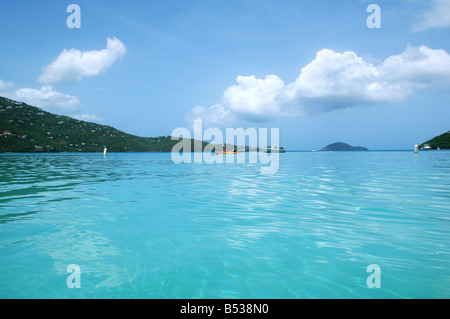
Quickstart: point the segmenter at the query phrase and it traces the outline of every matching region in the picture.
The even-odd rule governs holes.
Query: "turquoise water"
[[[292,152],[280,155],[279,172],[274,175],[261,175],[260,164],[173,164],[169,153],[109,154],[106,159],[100,154],[0,155],[0,298],[450,298],[450,151],[409,152],[375,152]],[[381,270],[381,288],[368,289],[366,282],[368,277],[367,266],[377,264]],[[81,288],[68,289],[67,282],[69,264],[79,264]]]

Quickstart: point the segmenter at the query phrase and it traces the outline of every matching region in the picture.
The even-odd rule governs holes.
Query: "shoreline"
[[[356,151],[317,151],[313,152],[312,150],[294,150],[286,151],[286,153],[357,153],[380,152],[409,152],[414,153],[414,150],[406,149],[394,149],[392,150],[378,150]],[[88,154],[103,155],[103,152],[0,152],[0,155],[54,155],[58,154],[62,155],[67,154],[67,155],[80,154]],[[154,154],[173,153],[168,151],[138,151],[134,152],[108,152],[108,154]],[[420,151],[418,153],[424,153],[440,151],[450,151],[450,149],[444,149],[436,150],[432,149],[434,150]],[[250,152],[239,152],[242,153],[258,153],[262,151],[252,151]],[[193,151],[189,153],[204,153],[206,152]]]

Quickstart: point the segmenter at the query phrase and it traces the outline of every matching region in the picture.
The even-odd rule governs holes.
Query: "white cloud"
[[[388,57],[383,63],[380,68],[384,78],[393,81],[404,81],[428,84],[445,79],[450,79],[450,56],[445,50],[434,50],[427,47],[426,46],[414,47],[409,46],[403,53]]]
[[[432,28],[442,28],[450,26],[450,0],[435,0],[432,7],[427,11],[423,14],[423,18],[412,26],[412,31],[423,31]]]
[[[293,104],[301,107],[303,113],[348,107],[360,103],[380,102],[386,99],[387,85],[380,78],[380,73],[377,67],[372,64],[365,61],[353,52],[335,53],[333,50],[323,49],[316,54],[316,58],[302,69],[300,74],[296,80],[291,84],[287,85],[283,93],[283,101],[287,104]]]
[[[223,99],[224,106],[231,112],[240,118],[257,122],[262,121],[266,121],[272,117],[278,115],[282,110],[281,106],[278,102],[277,99],[285,85],[281,79],[275,75],[269,75],[262,79],[257,79],[253,76],[238,76],[236,80],[238,84],[230,87],[224,92]]]
[[[73,117],[79,120],[87,121],[92,122],[103,122],[105,119],[96,115],[92,114],[77,114],[73,116]]]
[[[80,102],[77,97],[66,94],[56,91],[50,86],[44,86],[40,89],[22,88],[8,95],[8,97],[14,100],[26,103],[33,106],[36,106],[47,109],[57,109],[67,111],[72,111],[77,110],[80,106]]]
[[[6,82],[0,79],[0,92],[5,91],[11,89],[14,85],[14,83],[12,82]]]
[[[121,41],[114,37],[115,38],[107,38],[107,45],[106,49],[100,50],[81,51],[76,49],[65,50],[50,64],[44,68],[43,73],[39,76],[38,81],[44,84],[49,84],[56,83],[63,80],[80,80],[83,78],[96,76],[105,73],[119,57],[125,56],[126,48]]]
[[[301,107],[303,112],[315,112],[314,108],[329,110],[355,106],[361,104],[366,104],[403,101],[417,90],[425,88],[437,81],[450,78],[450,55],[442,50],[433,50],[425,46],[419,47],[409,47],[401,54],[388,57],[384,62],[377,66],[362,59],[353,52],[338,53],[325,49],[318,52],[315,59],[302,69],[298,79],[287,86],[283,93],[283,100],[287,103],[293,103]]]
[[[314,98],[329,95],[351,95],[360,94],[360,90],[354,86],[364,81],[378,77],[378,71],[376,67],[360,58],[353,52],[336,53],[331,50],[323,49],[316,54],[316,58],[302,69],[300,74],[294,83],[288,85],[285,93],[289,99],[299,96],[307,98]]]
[[[39,89],[27,88],[14,88],[14,82],[7,82],[0,80],[0,94],[13,100],[26,103],[30,105],[51,110],[73,111],[78,109],[81,105],[81,104],[77,97],[62,93],[57,91],[51,86],[43,86]]]
[[[224,91],[222,103],[213,105],[207,108],[200,106],[196,106],[185,116],[185,120],[189,123],[194,123],[192,121],[202,119],[204,127],[213,126],[225,127],[240,121],[263,122],[279,116],[283,113],[282,107],[277,100],[285,85],[283,81],[278,77],[274,75],[269,75],[262,79],[258,79],[253,76],[238,76],[236,80],[237,84],[230,87]]]
[[[206,127],[225,127],[231,125],[237,121],[237,118],[231,111],[220,104],[216,104],[207,108],[200,105],[196,106],[189,112],[185,116],[185,121],[192,126],[195,120],[202,120],[202,125]]]
[[[258,79],[253,76],[237,76],[237,83],[224,91],[221,103],[207,108],[200,106],[194,108],[186,115],[186,120],[202,119],[210,125],[230,125],[230,121],[249,121],[254,122],[269,121],[286,116],[295,116],[365,105],[386,102],[393,103],[404,101],[419,89],[424,89],[436,83],[450,83],[450,56],[445,50],[434,50],[424,46],[419,47],[409,47],[401,54],[388,57],[380,65],[375,65],[366,61],[353,52],[338,53],[328,49],[319,50],[315,59],[301,69],[299,76],[293,83],[285,84],[277,75],[269,75],[262,79]]]
[[[294,83],[288,85],[284,93],[284,100],[288,103],[293,103],[307,111],[312,111],[307,107],[323,106],[327,109],[345,108],[363,104],[404,101],[418,89],[424,89],[435,82],[450,79],[450,55],[442,50],[434,50],[424,46],[420,47],[408,47],[402,54],[390,56],[377,66],[362,59],[353,52],[336,53],[330,50],[325,49],[318,52],[315,59],[302,69],[300,74]]]

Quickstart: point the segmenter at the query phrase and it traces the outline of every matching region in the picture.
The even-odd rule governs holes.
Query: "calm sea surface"
[[[280,155],[279,172],[274,175],[261,175],[260,164],[174,164],[169,153],[109,154],[105,159],[102,154],[0,155],[0,298],[450,298],[450,151],[408,152],[290,152]],[[69,289],[67,267],[72,264],[79,265],[81,288]],[[371,273],[366,268],[373,264],[379,265],[381,287],[369,289],[366,282]]]

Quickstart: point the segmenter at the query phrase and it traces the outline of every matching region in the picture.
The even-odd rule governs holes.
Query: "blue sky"
[[[281,144],[291,150],[319,149],[330,143],[340,141],[373,149],[408,149],[450,129],[450,0],[329,1],[279,0],[102,1],[24,0],[8,1],[0,0],[0,94],[54,112],[113,126],[130,133],[142,136],[170,135],[176,127],[192,127],[193,119],[202,119],[205,127],[251,127],[280,128]],[[377,4],[381,10],[381,28],[368,28],[366,21],[370,14],[366,10],[369,4]],[[81,28],[68,28],[66,22],[71,13],[65,10],[72,2],[81,8]]]

